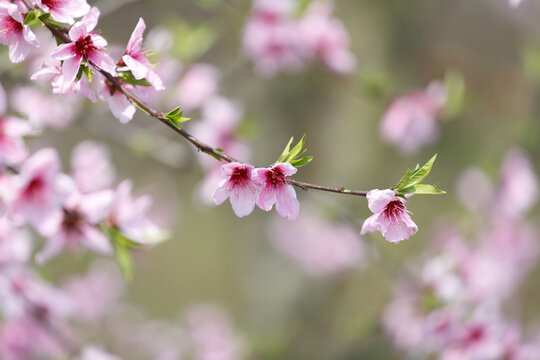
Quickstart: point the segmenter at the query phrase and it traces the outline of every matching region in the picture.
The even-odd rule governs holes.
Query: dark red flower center
[[[83,220],[79,213],[75,211],[64,211],[64,218],[62,224],[62,228],[68,233],[72,233],[79,234],[81,230],[80,231],[82,224],[83,226]]]
[[[286,184],[287,182],[285,176],[279,168],[275,168],[271,169],[270,168],[266,175],[268,176],[267,177],[266,181],[270,183],[275,186],[280,185]]]
[[[46,5],[49,9],[52,9],[57,8],[61,6],[63,2],[63,0],[42,0],[42,4]]]
[[[401,201],[397,199],[392,201],[388,204],[384,210],[383,210],[387,218],[393,221],[396,221],[399,217],[405,210],[405,207],[402,201]]]
[[[96,50],[96,48],[92,40],[92,39],[91,35],[87,35],[85,38],[77,40],[74,45],[74,49],[76,53],[84,57],[85,58],[87,58],[88,53],[89,53]]]
[[[236,168],[230,178],[230,180],[234,185],[243,184],[249,180],[249,173],[247,168],[243,166],[241,166]]]
[[[31,180],[24,191],[24,195],[33,198],[38,196],[42,192],[45,185],[45,184],[44,180],[40,177],[35,177],[35,178]]]
[[[23,30],[23,24],[22,24],[14,19],[10,16],[5,16],[1,19],[0,23],[0,27],[2,30],[0,33],[4,38],[10,39],[14,36],[19,35],[17,34],[22,34]]]

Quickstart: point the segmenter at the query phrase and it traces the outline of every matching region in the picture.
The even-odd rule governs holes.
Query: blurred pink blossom
[[[16,228],[8,218],[4,216],[0,216],[0,272],[4,268],[9,266],[22,264],[27,262],[30,258],[32,250],[32,239],[29,233],[25,230]]]
[[[49,235],[45,247],[37,254],[36,259],[38,263],[42,264],[58,254],[61,250],[65,248],[73,250],[82,245],[87,248],[94,251],[105,254],[109,254],[113,251],[111,245],[108,239],[98,227],[100,223],[104,220],[109,213],[113,198],[113,192],[110,190],[103,191],[86,194],[73,193],[63,204],[63,214],[61,222],[53,233]]]
[[[280,219],[275,220],[269,230],[269,236],[272,243],[279,252],[295,261],[299,266],[309,274],[315,276],[329,276],[362,266],[366,251],[362,238],[358,235],[356,230],[348,224],[342,223],[333,224],[310,212],[305,212],[294,222],[286,222]]]
[[[289,163],[278,163],[268,168],[258,168],[253,170],[252,179],[262,187],[257,200],[257,206],[265,211],[270,211],[275,203],[276,209],[279,215],[287,218],[292,221],[298,216],[300,205],[297,199],[296,193],[292,185],[288,182],[287,177],[295,174],[298,170]]]
[[[116,189],[111,210],[107,218],[108,223],[112,226],[117,228],[121,233],[131,240],[141,244],[154,244],[163,240],[163,231],[155,225],[149,217],[149,211],[153,200],[148,196],[142,196],[135,199],[131,193],[132,189],[132,183],[128,180],[124,180]]]
[[[388,143],[396,147],[402,152],[406,154],[410,154],[414,153],[424,146],[432,143],[438,138],[438,130],[437,117],[445,103],[446,99],[446,91],[443,84],[439,82],[432,82],[424,91],[416,91],[398,98],[391,103],[384,114],[380,123],[380,133],[383,140]]]
[[[493,203],[495,194],[495,189],[493,184],[487,175],[480,169],[472,166],[461,173],[456,183],[456,193],[462,205],[471,210],[479,212],[489,210]]]
[[[93,346],[87,346],[82,350],[81,355],[75,360],[121,360],[121,358],[111,354],[97,347]]]
[[[11,102],[14,110],[26,116],[33,128],[39,129],[48,126],[58,129],[64,129],[73,122],[76,112],[78,109],[77,103],[72,100],[60,97],[47,95],[36,89],[36,87],[26,86],[22,86],[13,90],[11,94]]]
[[[125,285],[117,269],[113,264],[99,261],[94,263],[86,274],[78,276],[71,276],[63,283],[61,288],[69,297],[73,303],[74,311],[78,319],[90,322],[98,322],[108,313],[112,310],[123,293]]]
[[[110,153],[108,149],[105,145],[90,141],[83,141],[74,148],[71,157],[71,173],[79,191],[83,193],[87,193],[97,191],[104,190],[112,186],[116,176],[114,168],[110,160]]]
[[[42,235],[46,236],[51,234],[61,221],[62,217],[62,211],[61,207],[63,202],[74,190],[74,185],[72,180],[68,176],[61,173],[61,166],[59,157],[55,150],[49,148],[45,148],[38,151],[21,165],[20,173],[14,180],[14,197],[10,205],[10,214],[15,217],[17,221],[26,221],[35,227]]]
[[[314,1],[306,11],[306,13],[299,21],[298,29],[299,33],[299,40],[305,55],[308,59],[318,59],[329,69],[337,73],[347,74],[353,72],[356,66],[356,59],[349,49],[351,40],[348,33],[343,23],[338,19],[332,16],[333,8],[332,4],[326,2]]]
[[[191,66],[185,70],[181,77],[176,91],[175,98],[182,106],[184,110],[189,111],[202,106],[211,96],[215,95],[218,89],[218,85],[220,74],[216,68],[206,64],[198,63]]]
[[[394,191],[390,189],[382,190],[375,189],[368,192],[367,197],[369,209],[375,214],[365,220],[361,232],[362,235],[368,232],[379,231],[389,242],[397,243],[410,237],[419,229],[411,218],[405,207],[406,200],[400,197],[397,197]]]
[[[509,150],[504,158],[501,170],[499,189],[496,208],[503,216],[517,217],[521,217],[535,205],[538,199],[538,179],[534,170],[533,164],[527,154],[521,149],[516,147]]]
[[[187,329],[190,340],[193,358],[195,360],[237,360],[242,358],[244,353],[244,344],[235,333],[230,320],[223,312],[213,307],[200,305],[189,310],[186,316]]]

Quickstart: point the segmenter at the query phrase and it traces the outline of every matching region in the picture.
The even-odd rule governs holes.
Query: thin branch
[[[131,90],[127,88],[115,77],[102,69],[94,63],[90,61],[90,65],[98,71],[119,91],[131,102],[150,116],[158,120],[186,139],[199,150],[216,158],[221,159],[227,162],[240,162],[239,160],[209,145],[198,139],[186,131],[175,126],[165,117],[165,114],[153,108],[137,96]],[[342,187],[341,188],[331,187],[313,184],[291,179],[287,179],[289,183],[301,189],[306,191],[310,189],[335,193],[360,196],[367,196],[367,191],[348,190]],[[72,42],[66,32],[51,26],[45,22],[46,26],[53,35],[60,41],[64,43]]]

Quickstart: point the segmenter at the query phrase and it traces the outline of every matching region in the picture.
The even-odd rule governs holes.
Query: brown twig
[[[114,76],[102,69],[94,63],[90,61],[90,65],[98,71],[119,91],[131,102],[150,116],[158,120],[183,137],[193,145],[200,151],[227,162],[241,162],[229,155],[203,142],[184,130],[176,127],[165,117],[165,113],[160,112],[149,105],[127,88]],[[338,188],[313,184],[291,179],[287,179],[289,183],[306,191],[310,189],[335,193],[360,196],[367,196],[367,191],[348,190],[342,187]],[[60,41],[64,43],[72,42],[66,32],[51,26],[45,22],[46,26],[55,37]],[[28,6],[27,0],[23,0]]]

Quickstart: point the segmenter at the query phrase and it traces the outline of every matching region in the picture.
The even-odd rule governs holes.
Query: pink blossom
[[[64,203],[62,220],[53,234],[49,235],[46,245],[37,255],[37,259],[38,263],[42,264],[58,254],[63,248],[74,249],[81,245],[91,250],[105,254],[109,254],[113,251],[108,239],[98,227],[101,222],[105,219],[109,212],[113,197],[113,192],[108,190],[82,195],[74,192]]]
[[[74,276],[69,278],[62,286],[63,291],[69,296],[72,301],[74,307],[74,311],[79,319],[91,322],[98,322],[115,307],[124,290],[124,284],[116,266],[109,262],[99,261],[94,263],[88,272],[82,276]]]
[[[219,72],[215,67],[205,64],[199,63],[191,66],[182,74],[176,93],[176,98],[186,111],[188,111],[202,106],[204,102],[217,92],[218,88]]]
[[[51,84],[53,90],[53,94],[60,94],[66,96],[70,96],[76,94],[86,97],[89,101],[95,102],[96,98],[94,92],[91,88],[88,79],[83,75],[80,80],[70,81],[66,81],[63,75],[63,68],[60,66],[52,66],[44,65],[36,72],[31,76],[31,80],[35,80],[42,77],[46,78],[46,82]]]
[[[462,205],[470,209],[478,212],[488,210],[494,201],[495,191],[493,184],[487,175],[480,169],[475,167],[471,167],[462,172],[459,177],[456,184],[456,193]]]
[[[11,319],[0,324],[0,358],[7,360],[24,360],[40,358],[61,358],[67,356],[59,339],[55,338],[54,334],[36,321],[26,317]]]
[[[261,189],[261,185],[255,182],[252,178],[252,172],[255,168],[248,164],[242,164],[237,162],[222,164],[219,174],[222,180],[213,194],[213,198],[216,205],[220,205],[229,197],[234,212],[239,217],[243,217],[249,215],[253,210]]]
[[[368,207],[375,214],[365,220],[362,227],[361,234],[369,232],[378,231],[390,242],[396,243],[407,239],[415,233],[418,229],[416,225],[412,220],[408,212],[405,207],[405,199],[397,197],[394,191],[390,189],[382,190],[374,189],[367,193]]]
[[[163,240],[163,231],[158,228],[150,219],[147,214],[153,201],[149,196],[144,196],[134,199],[131,193],[132,189],[132,183],[125,179],[117,188],[115,193],[112,207],[107,219],[110,225],[115,227],[123,234],[131,240],[143,244],[153,244]]]
[[[252,179],[263,187],[257,200],[257,204],[262,210],[267,211],[271,210],[274,204],[276,204],[276,209],[279,215],[286,217],[290,220],[295,220],[298,215],[300,205],[297,199],[295,190],[286,178],[296,173],[298,170],[289,163],[278,163],[269,168],[258,168],[253,170]]]
[[[288,0],[260,0],[255,2],[251,17],[246,25],[244,30],[243,47],[246,56],[255,62],[256,71],[261,75],[267,77],[274,76],[278,71],[283,70],[296,71],[301,69],[304,65],[304,60],[300,49],[298,45],[299,41],[298,38],[297,25],[291,17],[295,2]]]
[[[216,96],[207,100],[204,104],[202,110],[202,120],[194,124],[191,128],[193,134],[202,140],[224,150],[230,155],[244,160],[249,161],[250,152],[248,147],[237,140],[236,131],[242,119],[243,114],[243,110],[241,106],[238,102]],[[201,164],[207,169],[213,169],[217,166],[215,160],[208,157],[209,156],[200,157]]]
[[[18,87],[11,92],[11,100],[14,110],[26,116],[31,125],[35,128],[41,128],[47,126],[58,129],[65,128],[73,122],[77,108],[77,104],[71,99],[67,99],[62,97],[52,96],[43,93],[34,87],[26,86]]]
[[[243,358],[244,350],[244,344],[235,332],[230,320],[223,312],[218,309],[208,305],[200,305],[189,310],[187,316],[187,321],[188,335],[191,341],[194,359],[203,360],[235,360]]]
[[[11,62],[18,63],[24,60],[29,53],[31,49],[39,47],[39,43],[37,38],[29,26],[24,25],[24,18],[23,14],[27,10],[21,2],[15,4],[4,1],[0,3],[0,43],[9,46],[9,57]]]
[[[71,157],[71,173],[79,191],[85,193],[108,189],[112,185],[115,178],[115,171],[113,166],[110,161],[110,153],[107,147],[101,144],[90,141],[83,141],[74,148]]]
[[[17,164],[25,160],[28,154],[23,140],[23,136],[30,134],[31,130],[30,126],[23,120],[13,117],[4,116],[6,109],[6,99],[4,90],[0,84],[0,168],[9,165]]]
[[[107,102],[111,111],[116,118],[123,124],[129,123],[133,117],[136,111],[136,107],[114,86],[110,84],[105,80],[103,80],[100,87],[98,91],[98,95],[101,100]],[[124,86],[129,87],[128,84]]]
[[[72,42],[60,45],[54,51],[51,56],[58,60],[63,60],[62,73],[64,83],[71,83],[75,81],[79,68],[83,61],[88,63],[90,62],[109,73],[115,75],[115,64],[111,57],[106,53],[105,48],[107,41],[93,30],[97,24],[100,12],[94,6],[87,15],[80,21],[74,24],[69,31],[69,37]]]
[[[356,59],[349,49],[350,43],[350,37],[342,22],[338,19],[331,16],[333,9],[331,4],[322,2],[313,2],[307,10],[305,16],[299,20],[298,30],[300,35],[300,43],[305,55],[309,59],[319,59],[326,67],[335,72],[344,74],[350,73],[354,70],[356,63]]]
[[[14,198],[10,206],[10,213],[18,219],[25,220],[31,224],[43,235],[50,234],[56,227],[61,220],[62,216],[61,204],[74,189],[72,181],[65,175],[60,173],[61,166],[59,157],[55,150],[49,148],[45,148],[40,150],[23,163],[19,174],[15,180]]]
[[[55,20],[62,23],[73,24],[75,18],[81,17],[87,14],[90,10],[90,6],[88,5],[86,0],[37,0],[37,5],[45,11],[50,13],[51,17]]]
[[[338,223],[334,224],[310,212],[305,212],[294,222],[290,222],[277,218],[272,225],[269,231],[270,240],[276,249],[299,265],[302,270],[313,276],[330,276],[362,266],[366,250],[362,239],[353,227],[345,223]]]
[[[6,217],[0,217],[0,271],[7,266],[22,264],[29,261],[32,250],[32,240],[29,233],[27,231],[15,228],[12,221],[11,221]]]
[[[409,154],[416,152],[423,146],[434,142],[438,136],[438,130],[437,117],[445,103],[446,91],[443,84],[439,82],[432,82],[425,91],[417,91],[400,97],[393,101],[388,108],[382,118],[380,125],[380,133],[383,140],[388,143],[395,146],[404,153]]]
[[[132,73],[137,80],[144,79],[148,80],[156,90],[161,90],[165,89],[163,83],[157,74],[153,70],[153,66],[148,59],[148,52],[142,49],[143,37],[143,33],[146,27],[144,20],[140,18],[129,40],[126,51],[122,57],[122,61]]]
[[[536,204],[539,195],[538,180],[532,163],[528,155],[521,148],[512,148],[506,155],[502,163],[499,191],[497,195],[497,201],[496,210],[504,216],[509,216],[514,218],[522,216]]]

